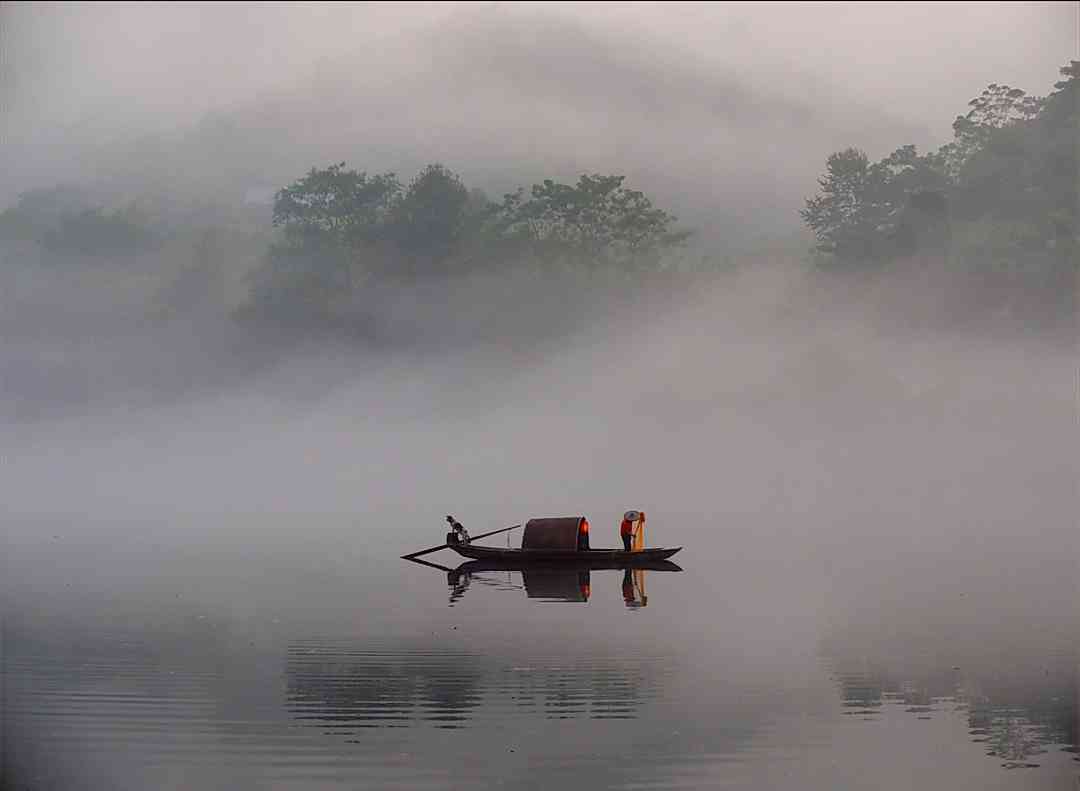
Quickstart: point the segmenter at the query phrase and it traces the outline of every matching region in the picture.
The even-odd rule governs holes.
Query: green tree
[[[870,253],[870,245],[875,229],[882,217],[872,212],[870,163],[866,154],[859,149],[849,148],[829,156],[826,163],[826,173],[819,180],[820,193],[807,201],[801,215],[816,236],[819,252],[830,254],[841,260],[846,260]]]
[[[963,178],[962,171],[973,156],[986,148],[997,131],[1014,124],[1031,120],[1039,114],[1044,100],[1038,97],[1028,96],[1023,90],[992,82],[979,96],[969,102],[970,111],[962,116],[957,116],[953,124],[954,140],[940,149],[940,156],[945,172],[955,184]]]
[[[825,175],[819,179],[820,193],[807,200],[801,215],[818,240],[817,250],[831,260],[841,262],[867,262],[884,260],[910,244],[910,222],[905,224],[905,215],[910,220],[913,196],[940,193],[948,182],[940,167],[940,160],[932,156],[920,156],[912,144],[897,149],[879,162],[871,163],[864,152],[850,147],[827,158]],[[929,205],[930,199],[921,196],[916,202],[920,208]]]
[[[265,264],[255,275],[255,295],[261,302],[280,306],[288,303],[290,290],[304,294],[296,306],[306,312],[325,312],[335,297],[347,296],[353,289],[357,270],[365,266],[364,253],[383,237],[387,221],[400,195],[401,186],[393,172],[371,176],[364,172],[346,168],[344,162],[319,169],[312,168],[305,176],[276,193],[273,208],[273,224],[281,229],[281,238],[270,247]]]
[[[927,252],[945,240],[943,262],[981,276],[991,293],[1004,295],[998,308],[1011,310],[1020,303],[1050,312],[1074,308],[1077,270],[1080,265],[1080,74],[1080,61],[1072,61],[1061,69],[1062,78],[1047,97],[1030,96],[1016,87],[993,83],[969,103],[968,113],[955,119],[953,141],[927,156],[919,156],[912,146],[904,146],[876,164],[854,148],[829,156],[818,194],[807,201],[801,215],[816,235],[822,262],[884,261],[908,253]]]
[[[273,219],[281,234],[252,280],[253,309],[284,318],[328,318],[342,307],[348,311],[358,284],[353,274],[359,270],[369,276],[413,278],[448,275],[522,260],[584,268],[613,265],[627,271],[658,265],[664,252],[682,242],[689,232],[674,229],[675,217],[658,208],[642,192],[625,188],[623,176],[582,176],[574,186],[548,180],[533,186],[527,199],[523,189],[507,195],[501,204],[492,203],[481,190],[469,190],[458,175],[440,163],[428,165],[403,190],[392,173],[372,177],[339,164],[320,170],[314,169],[275,195]]]
[[[439,270],[442,263],[458,252],[470,227],[470,193],[458,176],[441,164],[430,164],[412,181],[392,211],[392,236],[397,246],[405,255],[410,274],[424,274]]]
[[[574,186],[549,180],[533,185],[527,199],[523,189],[506,195],[498,213],[503,237],[522,241],[537,256],[547,262],[561,261],[576,266],[594,267],[606,264],[613,264],[626,269],[639,269],[656,265],[665,250],[681,244],[690,232],[673,229],[677,218],[654,206],[643,192],[627,189],[623,184],[625,177],[618,175],[595,175],[583,174]]]
[[[332,236],[345,246],[375,240],[378,231],[391,211],[401,191],[401,186],[393,172],[369,177],[365,172],[345,169],[344,161],[321,170],[311,169],[307,175],[279,191],[275,197],[273,209],[273,224],[290,232],[300,232],[299,238],[309,238],[313,234],[323,234]]]

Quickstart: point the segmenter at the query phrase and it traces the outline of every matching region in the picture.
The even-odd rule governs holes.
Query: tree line
[[[584,174],[571,184],[548,178],[493,200],[442,164],[430,164],[405,184],[394,172],[371,173],[338,163],[309,171],[275,193],[272,206],[273,239],[267,245],[265,219],[250,233],[259,258],[250,282],[250,310],[269,318],[324,317],[351,303],[372,280],[412,282],[515,267],[536,271],[643,273],[663,268],[691,233],[620,175]],[[1074,292],[1080,249],[1080,61],[1070,61],[1047,96],[1034,96],[1008,85],[992,83],[954,120],[952,141],[924,154],[906,144],[876,162],[855,147],[828,156],[817,194],[806,200],[800,216],[815,236],[814,261],[827,268],[862,271],[898,261],[918,260],[969,272],[1006,273],[1006,287],[1038,282],[1059,293]],[[177,234],[170,224],[135,203],[109,211],[78,189],[59,187],[24,193],[16,205],[0,213],[0,241],[34,245],[59,261],[67,257],[131,258],[159,248]],[[224,222],[214,216],[198,222]]]
[[[850,148],[829,155],[818,193],[807,200],[800,215],[816,236],[815,258],[822,266],[865,268],[912,256],[929,256],[967,270],[992,269],[1031,274],[1042,277],[1075,273],[1080,230],[1078,204],[1080,129],[1080,60],[1060,68],[1062,79],[1047,96],[1032,96],[1020,89],[994,82],[969,103],[969,111],[953,121],[953,140],[936,151],[920,155],[914,145],[903,146],[875,163],[860,149]]]
[[[279,232],[253,282],[253,304],[274,314],[286,311],[326,311],[336,302],[345,302],[372,278],[404,280],[454,276],[482,270],[515,266],[548,269],[643,271],[659,267],[668,251],[682,244],[690,232],[676,227],[676,216],[656,207],[644,193],[627,187],[623,176],[584,174],[572,185],[549,179],[506,194],[500,202],[491,201],[481,189],[468,189],[458,175],[442,164],[430,164],[405,186],[393,172],[374,174],[350,168],[343,162],[316,169],[275,193],[272,222]]]
[[[58,186],[53,188],[32,190],[22,194],[15,206],[0,212],[0,241],[8,241],[33,243],[52,253],[96,257],[124,257],[156,249],[162,241],[162,235],[152,228],[147,217],[134,205],[112,210],[96,205],[78,188]]]

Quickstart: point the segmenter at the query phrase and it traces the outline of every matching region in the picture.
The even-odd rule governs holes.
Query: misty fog
[[[935,146],[948,138],[950,118],[988,82],[997,79],[1035,91],[1052,82],[1075,43],[1075,11],[1068,3],[1000,4],[978,18],[975,31],[967,4],[675,5],[542,4],[282,5],[264,7],[200,5],[134,8],[124,5],[5,6],[2,29],[5,57],[1,200],[46,183],[91,181],[131,196],[153,185],[177,194],[240,197],[249,188],[276,188],[315,163],[345,159],[365,167],[410,171],[429,161],[447,161],[494,193],[507,187],[506,171],[527,176],[617,168],[655,194],[715,244],[740,243],[797,226],[796,211],[829,152],[854,142],[876,155],[905,142]]]
[[[444,511],[492,528],[540,513],[586,512],[607,544],[624,502],[652,511],[665,538],[710,547],[728,576],[759,560],[771,570],[755,601],[839,613],[874,602],[941,616],[969,594],[992,626],[1013,610],[1018,618],[1063,610],[1075,593],[1076,460],[1069,431],[1075,408],[1071,349],[1036,337],[988,337],[887,324],[820,296],[809,306],[804,282],[783,269],[733,276],[691,294],[650,296],[578,306],[603,318],[569,335],[538,341],[505,333],[506,342],[450,342],[429,337],[394,352],[314,343],[214,390],[100,400],[89,412],[68,404],[48,419],[6,423],[5,471],[9,540],[32,542],[41,521],[74,517],[96,524],[131,524],[136,533],[203,531],[224,517],[250,523],[250,530],[310,530],[310,519],[349,526],[363,552],[392,556],[429,542]],[[116,341],[83,339],[79,359],[107,384],[115,372],[142,386],[164,365],[188,365],[184,378],[205,375],[184,342],[154,337]],[[445,305],[432,300],[415,311],[450,323]],[[159,387],[184,385],[159,376]]]
[[[630,732],[596,729],[596,757],[575,751],[519,713],[480,703],[485,685],[613,706],[612,677],[630,689],[620,716],[650,707],[659,758],[640,782],[660,786],[768,781],[780,758],[753,759],[753,750],[809,751],[784,783],[829,760],[829,722],[805,733],[790,723],[841,704],[808,681],[818,670],[880,672],[886,690],[919,678],[981,690],[1012,685],[1070,704],[1063,743],[1076,750],[1078,511],[1075,222],[1064,209],[1040,226],[1029,264],[972,274],[947,255],[979,256],[1011,232],[1004,220],[955,214],[954,248],[893,256],[885,266],[822,267],[800,215],[832,153],[854,145],[876,160],[909,143],[927,153],[949,142],[952,119],[992,81],[1048,96],[1080,44],[1076,4],[661,4],[21,5],[0,7],[0,212],[55,225],[0,236],[0,386],[3,635],[13,689],[38,691],[17,640],[55,661],[63,685],[121,684],[125,672],[92,663],[135,644],[153,654],[146,673],[193,673],[221,724],[200,779],[214,787],[282,779],[234,768],[227,723],[250,716],[252,742],[277,740],[276,719],[360,706],[341,689],[397,673],[389,694],[418,707],[426,695],[488,737],[552,739],[531,769],[507,754],[490,764],[521,784],[576,776],[602,787],[633,784],[614,769]],[[472,269],[473,248],[445,257],[463,269],[410,279],[379,275],[376,266],[407,260],[382,237],[365,249],[371,272],[343,298],[345,321],[275,322],[250,312],[258,276],[289,229],[273,225],[277,192],[313,169],[344,161],[367,174],[395,172],[404,185],[428,163],[444,163],[489,200],[539,180],[618,172],[693,234],[651,270],[517,265],[497,250]],[[441,541],[449,513],[478,533],[540,516],[586,514],[597,546],[617,546],[619,518],[628,507],[649,513],[649,542],[681,547],[682,573],[649,577],[654,604],[629,619],[593,592],[592,611],[531,605],[511,578],[480,579],[447,616],[445,576],[401,563],[399,555]],[[376,748],[381,782],[449,787],[462,778],[437,774],[425,747],[455,753],[487,783],[472,745],[404,730]],[[152,235],[119,254],[69,248],[62,223],[94,212]],[[92,787],[161,782],[126,752],[100,752],[74,735],[58,766],[93,755]],[[317,745],[351,773],[300,787],[374,778],[347,747]],[[45,753],[54,736],[47,721],[18,708],[23,742]],[[983,776],[959,762],[943,776],[956,783]],[[450,693],[439,686],[444,650],[454,663]],[[615,595],[618,580],[594,572],[592,587]],[[10,776],[49,763],[31,750]],[[71,777],[58,769],[41,787],[66,787]],[[820,767],[811,787],[843,783]],[[158,678],[152,695],[186,697]],[[1045,788],[1076,771],[1056,765]],[[577,651],[588,660],[561,682]]]

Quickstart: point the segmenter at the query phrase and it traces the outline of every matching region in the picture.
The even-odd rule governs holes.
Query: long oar
[[[449,548],[450,544],[444,543],[444,544],[401,556],[404,559],[414,559],[420,556],[434,552],[445,548]],[[521,527],[521,524],[492,531],[482,534],[476,536],[470,537],[470,541],[476,540],[497,534],[506,532]]]

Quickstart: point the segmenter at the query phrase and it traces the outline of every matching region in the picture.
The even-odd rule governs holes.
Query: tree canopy
[[[391,220],[393,238],[399,248],[414,258],[437,264],[454,254],[469,230],[468,219],[469,192],[458,176],[441,164],[431,164],[415,177],[393,208]]]
[[[117,257],[129,256],[155,248],[160,242],[160,233],[152,227],[144,213],[133,202],[120,209],[106,209],[84,190],[68,186],[58,186],[48,189],[32,190],[22,194],[16,205],[0,213],[0,240],[34,242],[51,252],[62,256]]]
[[[816,236],[819,261],[856,266],[895,259],[924,249],[929,239],[939,248],[950,236],[955,237],[949,260],[969,266],[999,265],[1049,268],[1075,266],[1078,228],[1077,178],[1080,131],[1080,61],[1072,61],[1060,70],[1063,77],[1047,97],[1030,96],[1020,89],[992,82],[953,123],[954,140],[934,152],[920,156],[913,145],[903,146],[875,164],[861,151],[851,148],[830,155],[816,195],[807,200],[801,215]],[[914,229],[928,224],[947,231],[918,235]]]
[[[532,186],[527,199],[523,188],[506,195],[500,208],[501,232],[510,238],[522,240],[541,258],[566,261],[585,266],[612,264],[622,268],[635,269],[655,266],[663,251],[679,244],[688,236],[688,232],[674,230],[675,216],[655,207],[643,192],[627,189],[622,175],[595,175],[583,174],[573,186],[548,179]]]
[[[254,299],[265,306],[285,306],[291,302],[323,312],[334,300],[347,301],[368,277],[412,279],[457,274],[480,268],[523,266],[636,271],[660,265],[665,252],[682,243],[689,233],[675,228],[676,217],[655,206],[643,192],[626,188],[623,175],[582,175],[574,185],[548,179],[505,195],[501,204],[490,201],[481,189],[469,189],[458,175],[441,163],[428,164],[404,189],[393,172],[374,175],[347,168],[344,162],[312,170],[275,194],[272,223],[280,232],[254,282]]]
[[[278,191],[275,196],[273,208],[273,225],[285,228],[287,232],[302,234],[316,232],[335,236],[343,243],[372,240],[374,232],[383,224],[399,199],[401,186],[393,172],[369,177],[365,172],[346,169],[343,161],[321,170],[313,168],[302,178]]]

